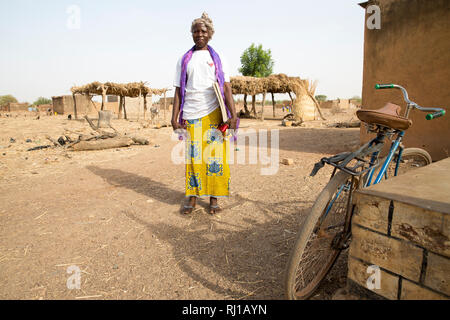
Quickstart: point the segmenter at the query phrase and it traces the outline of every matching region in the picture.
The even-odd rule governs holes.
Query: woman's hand
[[[236,130],[237,124],[237,117],[233,117],[229,119],[226,123],[228,124],[229,128],[229,129]]]
[[[181,124],[177,121],[175,120],[173,120],[171,121],[172,127],[174,131],[178,129],[186,129],[186,125],[183,119],[183,124]]]

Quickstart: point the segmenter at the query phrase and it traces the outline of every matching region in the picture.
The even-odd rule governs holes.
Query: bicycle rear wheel
[[[337,234],[343,231],[344,227],[347,208],[347,203],[351,185],[351,175],[338,171],[319,195],[314,204],[308,217],[301,229],[289,259],[285,276],[285,292],[287,299],[294,300],[308,299],[312,295],[331,268],[338,257],[341,251],[332,247],[333,240]]]

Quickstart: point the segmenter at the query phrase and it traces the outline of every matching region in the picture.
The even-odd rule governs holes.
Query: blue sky
[[[364,10],[357,5],[362,0],[332,0],[314,1],[308,0],[210,1],[146,1],[132,0],[126,1],[102,0],[80,1],[17,0],[0,2],[0,95],[11,94],[21,101],[33,102],[39,96],[48,97],[70,93],[70,87],[96,81],[130,82],[135,81],[147,81],[149,86],[156,88],[171,87],[177,60],[193,44],[190,32],[191,21],[206,11],[213,20],[216,32],[210,44],[225,56],[231,70],[231,75],[239,75],[240,55],[251,43],[262,44],[264,49],[271,49],[274,62],[274,73],[281,73],[319,81],[316,94],[324,94],[331,98],[346,98],[361,94],[363,55]],[[72,4],[80,8],[80,29],[71,29],[66,26],[71,14],[66,11]]]

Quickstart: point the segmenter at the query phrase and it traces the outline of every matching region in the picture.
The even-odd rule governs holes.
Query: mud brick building
[[[446,0],[372,0],[359,4],[365,8],[371,5],[377,5],[380,9],[381,29],[369,29],[366,25],[366,21],[373,13],[366,12],[364,42],[364,55],[362,101],[363,108],[376,109],[383,107],[388,101],[405,107],[400,90],[374,90],[375,83],[393,83],[398,84],[406,88],[411,100],[425,107],[442,107],[448,110],[450,101],[450,34],[450,1]],[[434,162],[450,156],[450,114],[436,120],[426,121],[424,112],[413,110],[411,114],[413,125],[406,133],[404,143],[406,147],[419,147],[428,151]],[[363,125],[361,131],[361,139],[363,143],[370,138]]]

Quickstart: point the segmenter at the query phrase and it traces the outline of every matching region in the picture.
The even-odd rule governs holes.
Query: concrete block
[[[423,250],[405,241],[393,239],[383,235],[363,229],[353,224],[352,229],[353,234],[350,249],[350,256],[358,258],[372,264],[377,265],[396,274],[401,275],[404,277],[419,282],[423,256]]]
[[[429,253],[425,279],[425,284],[426,286],[450,296],[450,259],[431,253]]]
[[[370,264],[360,261],[353,258],[349,257],[348,262],[348,278],[359,284],[361,286],[371,291],[388,299],[393,300],[397,300],[398,291],[398,287],[399,277],[390,274],[380,269],[380,288],[369,289],[367,285],[367,281],[372,274],[367,272],[367,268],[372,264]]]
[[[353,217],[353,223],[361,225],[367,228],[375,230],[385,234],[387,234],[388,226],[388,220],[390,200],[388,200],[378,197],[365,195],[356,193],[355,198],[357,209]]]
[[[394,202],[394,212],[392,222],[392,226],[391,235],[400,238],[405,239],[421,246],[431,251],[450,257],[450,227],[450,217],[448,214],[437,212],[398,202]]]
[[[417,285],[416,284],[405,279],[402,279],[402,286],[400,299],[403,300],[447,300],[445,296],[441,295],[430,290]]]

